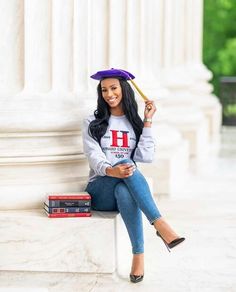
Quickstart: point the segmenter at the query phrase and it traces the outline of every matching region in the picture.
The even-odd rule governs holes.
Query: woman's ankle
[[[164,240],[168,243],[169,243],[174,240],[178,238],[179,236],[177,234],[165,220],[162,216],[155,221],[154,222],[153,224],[155,228],[159,233]]]
[[[131,273],[133,275],[143,275],[144,273],[144,253],[140,254],[133,254],[133,258],[132,262]]]

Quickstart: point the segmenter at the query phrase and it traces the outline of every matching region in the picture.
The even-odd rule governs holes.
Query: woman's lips
[[[108,102],[113,102],[118,98],[114,97],[109,99],[108,98]]]

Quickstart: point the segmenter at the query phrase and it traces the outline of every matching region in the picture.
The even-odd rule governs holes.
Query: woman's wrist
[[[144,118],[143,123],[144,121],[144,127],[151,127],[152,123],[152,119],[150,118]]]
[[[152,123],[152,118],[147,118],[145,117],[143,121],[144,122],[148,122]]]
[[[112,169],[114,169],[110,166],[108,166],[105,170],[107,176],[112,176]]]

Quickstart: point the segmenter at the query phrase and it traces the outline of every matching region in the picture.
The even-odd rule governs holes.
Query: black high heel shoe
[[[171,249],[185,240],[185,238],[184,237],[178,238],[172,241],[168,244],[163,238],[157,230],[156,232],[157,236],[159,236],[162,240],[166,246],[168,251],[171,252]]]
[[[130,274],[130,281],[133,283],[137,283],[142,281],[144,277],[144,275],[134,275]]]

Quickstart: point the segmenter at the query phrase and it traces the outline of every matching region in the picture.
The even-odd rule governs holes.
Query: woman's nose
[[[113,93],[112,90],[108,89],[107,92],[107,96],[110,97],[114,94]]]

